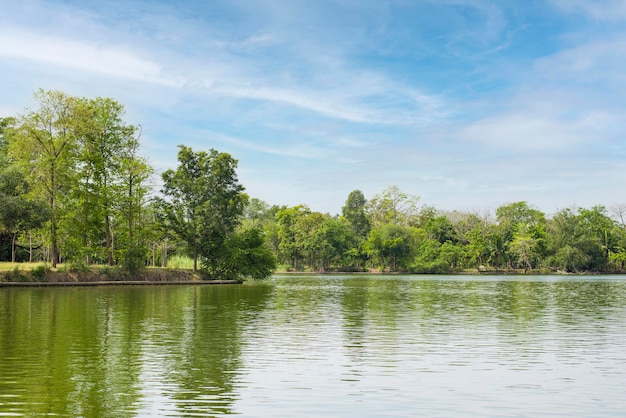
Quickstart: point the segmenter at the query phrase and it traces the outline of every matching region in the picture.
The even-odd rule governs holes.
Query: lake
[[[0,288],[0,416],[77,416],[92,417],[221,416],[236,414],[246,417],[407,417],[411,416],[472,417],[619,417],[626,412],[626,276],[433,276],[285,275],[260,283],[225,286],[133,286],[78,288]]]

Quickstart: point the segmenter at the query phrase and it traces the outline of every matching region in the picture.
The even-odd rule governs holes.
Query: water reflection
[[[30,415],[93,416],[144,416],[200,414],[206,416],[230,413],[234,398],[233,381],[240,366],[240,350],[242,323],[263,308],[263,304],[270,291],[269,287],[239,287],[230,289],[214,287],[136,287],[93,289],[3,289],[0,293],[0,384],[0,415],[10,413]]]
[[[0,415],[119,416],[222,416],[239,413],[244,416],[502,416],[621,416],[624,406],[621,393],[626,380],[626,280],[614,277],[575,279],[552,278],[381,276],[284,276],[262,283],[228,287],[160,287],[0,289]]]

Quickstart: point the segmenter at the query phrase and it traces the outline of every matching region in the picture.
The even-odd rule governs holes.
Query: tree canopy
[[[193,258],[193,270],[197,270],[199,260],[204,270],[214,277],[231,277],[249,274],[257,276],[272,269],[275,263],[269,249],[264,253],[265,244],[261,238],[262,234],[250,230],[236,234],[236,229],[240,222],[248,199],[243,186],[239,184],[236,173],[237,161],[226,153],[221,153],[216,150],[194,152],[191,148],[180,144],[178,155],[179,165],[176,170],[166,170],[162,175],[164,185],[162,191],[168,200],[163,200],[162,205],[168,226],[186,245],[189,253]]]

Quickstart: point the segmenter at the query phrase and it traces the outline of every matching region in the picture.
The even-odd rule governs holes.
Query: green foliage
[[[608,216],[606,209],[602,206],[597,206],[590,209],[565,209],[557,213],[547,224],[547,257],[545,263],[550,268],[574,272],[585,271],[605,271],[610,265],[612,254],[624,252],[623,230],[617,223]]]
[[[134,274],[151,262],[183,267],[181,253],[192,257],[184,266],[197,270],[198,264],[214,277],[267,277],[279,261],[286,269],[314,271],[380,270],[443,273],[464,269],[522,269],[526,271],[624,271],[626,267],[626,232],[623,206],[613,209],[620,222],[611,219],[603,205],[587,209],[564,209],[549,218],[523,201],[503,205],[490,215],[456,212],[442,213],[431,207],[418,207],[418,199],[391,185],[368,201],[359,189],[349,194],[339,217],[317,212],[304,205],[278,208],[258,199],[248,199],[236,176],[237,161],[228,154],[216,151],[198,152],[180,145],[177,169],[163,172],[163,198],[150,202],[152,167],[139,155],[141,129],[124,121],[124,106],[111,99],[73,97],[61,92],[40,90],[35,93],[35,109],[15,118],[0,118],[0,257],[21,261],[34,254],[54,267],[62,254],[69,270],[83,271],[92,263],[122,266],[126,273]],[[48,273],[40,268],[27,277],[39,280]],[[17,278],[22,274],[17,271],[10,273]]]
[[[0,168],[0,231],[5,231],[12,235],[11,246],[11,261],[16,262],[16,240],[18,235],[23,232],[41,227],[46,219],[48,214],[47,207],[43,201],[35,196],[29,194],[31,187],[27,180],[23,171],[14,164],[8,166],[4,169]]]
[[[213,278],[232,279],[236,279],[242,277],[260,280],[269,277],[276,268],[277,264],[276,257],[266,245],[261,230],[257,228],[251,228],[236,233],[230,237],[224,244],[220,251],[221,256],[217,265],[212,264],[207,266],[207,270]]]
[[[235,172],[237,161],[227,154],[212,149],[208,152],[195,152],[190,148],[180,145],[178,155],[179,167],[175,170],[167,170],[162,175],[164,183],[162,192],[170,199],[161,201],[167,225],[187,246],[189,255],[194,258],[194,271],[198,270],[197,265],[199,258],[204,268],[211,272],[219,272],[224,262],[223,258],[227,240],[231,237],[240,221],[248,198],[243,192],[244,188],[239,183]]]
[[[376,258],[384,271],[388,267],[393,271],[406,268],[409,262],[412,249],[412,243],[411,230],[407,227],[402,226],[394,223],[389,223],[373,228],[365,245],[370,256]]]
[[[375,195],[368,203],[368,211],[372,226],[379,226],[390,223],[402,225],[406,226],[412,223],[414,218],[418,212],[418,205],[419,197],[407,194],[401,191],[396,185],[387,188],[380,194]]]
[[[284,208],[278,211],[276,216],[278,225],[278,229],[277,233],[279,242],[278,246],[280,258],[282,262],[290,264],[293,269],[299,270],[299,262],[304,253],[304,243],[303,241],[305,229],[302,225],[306,223],[310,224],[310,222],[302,221],[312,214],[308,206],[300,205],[290,208]]]
[[[76,165],[75,160],[77,145],[76,125],[80,119],[75,112],[77,99],[60,92],[39,90],[34,96],[39,108],[19,118],[14,129],[10,130],[10,134],[8,138],[10,155],[17,163],[24,167],[35,190],[47,202],[52,267],[56,267],[59,257],[59,248],[58,227],[65,210],[59,203],[59,197],[67,192],[70,187]]]
[[[193,269],[194,260],[190,257],[183,255],[175,255],[168,258],[167,267],[175,269]]]
[[[85,273],[91,271],[88,264],[84,260],[80,258],[76,258],[67,262],[65,262],[59,270],[72,273]]]
[[[366,238],[371,228],[370,222],[366,213],[367,201],[360,190],[354,190],[349,194],[345,204],[342,208],[342,215],[350,225],[356,236],[362,239]]]
[[[130,246],[125,249],[121,251],[121,266],[124,271],[128,273],[132,276],[136,274],[140,271],[145,268],[146,264],[146,253],[145,249],[141,246]]]
[[[49,266],[47,265],[39,265],[32,269],[30,273],[34,280],[39,282],[47,279],[47,277],[51,270]]]

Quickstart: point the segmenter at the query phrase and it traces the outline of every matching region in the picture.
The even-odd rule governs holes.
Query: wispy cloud
[[[137,81],[144,81],[169,86],[176,86],[180,84],[173,80],[164,78],[160,66],[155,62],[141,58],[135,54],[123,47],[112,46],[105,43],[100,44],[44,35],[6,27],[0,34],[0,56],[27,60],[32,62],[59,66]]]
[[[274,147],[266,145],[262,143],[256,143],[220,133],[208,130],[202,130],[203,138],[216,140],[223,143],[230,144],[242,149],[251,150],[267,154],[308,159],[318,159],[325,158],[328,154],[327,150],[308,144],[299,144],[288,146],[280,146]]]
[[[626,16],[626,1],[549,0],[550,8],[539,2],[503,2],[490,0],[346,1],[285,2],[276,0],[192,2],[134,1],[131,6],[117,2],[59,2],[48,0],[10,0],[0,17],[0,111],[14,112],[18,94],[28,98],[37,87],[67,89],[71,94],[111,96],[128,106],[129,119],[144,126],[149,157],[163,167],[175,165],[175,145],[182,143],[197,147],[222,147],[240,160],[242,176],[250,192],[273,203],[308,203],[337,211],[351,189],[359,188],[372,195],[390,184],[398,184],[409,193],[422,195],[424,203],[456,208],[491,205],[521,199],[547,207],[572,204],[575,195],[582,206],[626,181],[626,167],[619,157],[626,110],[626,34],[619,24]]]
[[[623,0],[549,0],[556,7],[567,12],[580,14],[599,21],[617,21],[626,19],[626,2]]]
[[[542,75],[561,80],[573,80],[582,84],[587,84],[593,82],[599,82],[606,84],[621,83],[622,87],[626,87],[626,42],[625,38],[626,32],[619,32],[611,35],[609,39],[597,38],[560,51],[552,55],[538,59],[536,63],[536,69]]]
[[[472,123],[462,129],[459,133],[461,139],[475,142],[479,142],[492,147],[518,153],[523,152],[549,150],[558,150],[565,151],[569,150],[578,143],[589,141],[597,134],[603,131],[597,127],[609,126],[613,121],[610,115],[599,113],[591,113],[572,117],[566,114],[560,116],[531,111],[499,114]]]

